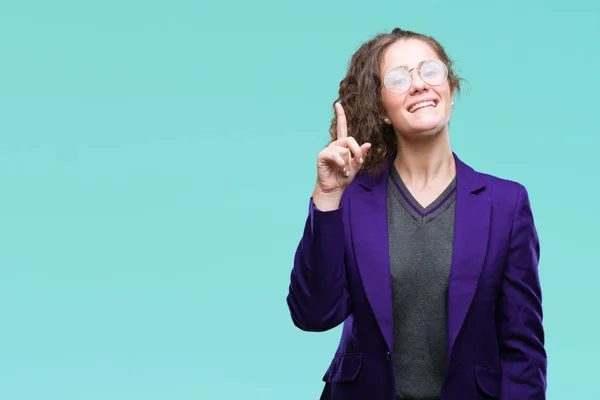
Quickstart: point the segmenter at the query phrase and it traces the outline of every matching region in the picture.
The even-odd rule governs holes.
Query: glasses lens
[[[385,76],[384,80],[384,84],[388,90],[394,93],[402,93],[406,91],[410,87],[411,81],[409,72],[405,69],[401,67],[395,67],[389,71]]]
[[[445,64],[437,60],[430,60],[423,63],[420,69],[421,77],[427,84],[432,85],[438,85],[445,81],[447,77],[447,70]]]

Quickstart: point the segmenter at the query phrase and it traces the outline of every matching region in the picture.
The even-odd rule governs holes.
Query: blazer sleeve
[[[346,288],[346,282],[344,256],[345,252],[345,238],[343,218],[343,205],[335,211],[321,211],[316,208],[311,198],[308,217],[306,221],[303,235],[295,253],[294,264],[291,274],[287,303],[294,323],[298,328],[307,331],[323,331],[334,328],[344,321],[350,313],[350,297]]]
[[[499,345],[502,373],[501,400],[512,400],[519,399],[542,400],[546,398],[546,381],[547,359],[544,345],[545,337],[543,325],[542,296],[538,268],[540,253],[539,241],[534,222],[527,190],[520,184],[519,193],[512,224],[507,262],[500,291],[498,307],[499,325]]]

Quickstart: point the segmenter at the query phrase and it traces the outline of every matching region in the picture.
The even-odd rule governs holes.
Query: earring
[[[390,120],[388,118],[384,118],[384,120],[383,120],[386,124],[390,124]]]
[[[451,102],[452,107],[454,104],[454,102]]]

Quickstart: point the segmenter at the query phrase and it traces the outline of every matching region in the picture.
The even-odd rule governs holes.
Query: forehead
[[[397,66],[404,66],[409,69],[418,66],[422,61],[432,59],[439,59],[437,52],[427,43],[418,39],[409,39],[407,40],[401,40],[394,43],[387,48],[383,56],[381,67],[382,73],[384,73],[391,68]]]

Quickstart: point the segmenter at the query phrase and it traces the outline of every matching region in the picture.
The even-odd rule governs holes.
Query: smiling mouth
[[[426,110],[430,108],[435,108],[439,102],[435,101],[431,100],[432,101],[424,101],[416,104],[410,107],[408,110],[409,113],[414,113],[420,111]]]

